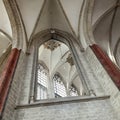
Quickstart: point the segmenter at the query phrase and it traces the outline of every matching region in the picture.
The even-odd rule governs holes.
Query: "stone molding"
[[[20,109],[29,108],[38,107],[43,106],[41,107],[46,106],[60,104],[72,103],[76,102],[74,103],[79,102],[87,102],[91,101],[102,100],[108,99],[111,97],[109,96],[103,96],[91,97],[87,96],[85,97],[67,97],[61,98],[47,99],[38,101],[34,103],[22,105],[17,105],[15,109]]]

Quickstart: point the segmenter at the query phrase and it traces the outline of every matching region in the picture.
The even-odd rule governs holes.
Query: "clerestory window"
[[[72,84],[70,87],[69,92],[71,97],[72,96],[78,96],[79,95],[77,90],[75,86]]]
[[[38,66],[37,77],[37,100],[42,99],[46,99],[47,97],[47,85],[48,77],[48,73],[44,67],[45,66],[42,66],[39,62]]]
[[[60,76],[61,75],[55,74],[53,78],[54,86],[54,93],[56,98],[59,97],[66,97],[67,96],[66,91],[66,90],[65,86],[62,80],[62,77]]]
[[[74,62],[73,57],[68,47],[63,43],[56,40],[49,40],[40,46],[38,50],[38,56],[37,71],[36,82],[35,91],[36,89],[35,96],[36,94],[35,99],[37,100],[54,98],[71,96],[75,96],[82,95],[81,93],[83,93],[84,87],[79,76],[77,78],[76,75],[78,74]],[[72,86],[71,84],[72,81]]]

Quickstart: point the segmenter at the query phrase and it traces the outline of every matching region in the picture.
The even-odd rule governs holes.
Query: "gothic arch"
[[[21,50],[26,51],[27,46],[27,42],[25,30],[22,19],[18,6],[16,0],[3,0],[4,2],[4,4],[6,8],[9,18],[11,25],[13,35],[12,37],[13,41],[12,46],[14,48],[23,49]]]
[[[45,30],[35,35],[32,40],[28,50],[28,51],[30,55],[30,50],[31,52],[33,48],[34,50],[34,58],[33,73],[32,72],[33,76],[32,75],[31,89],[32,91],[36,88],[33,87],[35,86],[34,83],[35,83],[36,71],[38,55],[38,50],[39,46],[46,42],[47,41],[51,39],[54,39],[64,43],[68,46],[71,52],[76,66],[78,73],[79,74],[83,84],[86,92],[88,93],[86,94],[89,94],[89,90],[87,89],[89,89],[87,85],[88,85],[86,81],[86,76],[83,74],[82,69],[83,71],[82,64],[80,62],[79,57],[79,53],[77,52],[80,52],[81,48],[80,50],[80,46],[76,39],[70,34],[66,32],[60,30],[54,29],[50,30],[52,29],[47,29],[49,30]],[[33,94],[29,96],[34,96],[34,92],[31,92]]]

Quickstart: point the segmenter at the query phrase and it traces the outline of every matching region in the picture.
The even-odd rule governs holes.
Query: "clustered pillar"
[[[91,46],[90,47],[95,54],[96,56],[103,66],[113,81],[120,91],[120,71],[116,66],[110,59],[103,51],[98,45],[94,44]]]
[[[8,95],[9,90],[12,80],[14,74],[18,59],[20,54],[20,50],[16,49],[18,48],[13,48],[15,49],[12,49],[7,61],[4,69],[3,70],[3,71],[0,77],[0,118],[1,118],[3,110],[5,105],[6,99]]]

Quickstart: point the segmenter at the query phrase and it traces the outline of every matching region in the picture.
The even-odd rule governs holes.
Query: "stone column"
[[[120,71],[116,66],[110,59],[103,51],[98,45],[94,44],[91,46],[90,47],[93,51],[98,59],[100,61],[104,68],[107,72],[115,84],[118,88],[120,91]]]
[[[7,96],[8,96],[9,90],[12,80],[15,70],[17,63],[20,53],[21,50],[18,50],[17,48],[13,48],[15,49],[12,49],[7,61],[7,62],[3,71],[0,77],[0,119],[2,115],[2,114],[5,104]]]

